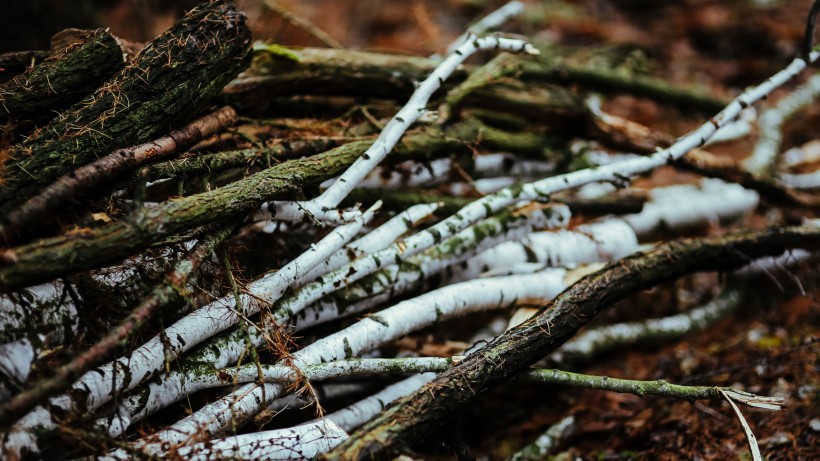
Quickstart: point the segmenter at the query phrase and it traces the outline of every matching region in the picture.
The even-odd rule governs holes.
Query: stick
[[[498,385],[558,348],[600,312],[616,301],[639,290],[690,272],[712,270],[729,270],[746,264],[750,259],[779,253],[788,248],[815,248],[820,246],[820,228],[813,226],[784,228],[769,228],[736,232],[723,237],[683,240],[663,244],[650,251],[625,258],[583,278],[541,309],[536,316],[503,334],[415,393],[405,398],[370,422],[348,440],[321,459],[383,459],[396,453],[399,444],[412,443],[423,439],[434,425],[483,392]]]
[[[47,222],[69,200],[81,198],[93,189],[98,190],[102,184],[112,182],[124,174],[146,163],[165,159],[186,150],[207,137],[234,123],[237,117],[235,111],[229,107],[224,108],[198,119],[184,127],[151,142],[124,149],[119,149],[58,179],[6,216],[0,225],[0,238],[5,239],[6,244],[12,243],[26,228],[35,224]]]
[[[196,246],[187,257],[178,262],[167,275],[165,281],[159,285],[112,331],[83,353],[57,369],[51,377],[38,383],[35,387],[16,395],[10,400],[0,405],[0,427],[9,425],[49,397],[66,390],[73,385],[74,380],[87,371],[105,362],[112,354],[116,346],[136,334],[147,321],[179,291],[183,290],[189,277],[213,251],[217,246],[229,236],[235,225],[229,225],[211,233]]]

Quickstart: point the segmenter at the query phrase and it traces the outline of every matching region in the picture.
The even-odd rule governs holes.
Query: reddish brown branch
[[[125,174],[147,163],[167,159],[191,147],[236,121],[237,115],[232,107],[224,107],[217,111],[198,119],[186,126],[156,140],[130,148],[118,149],[94,162],[79,168],[57,180],[7,215],[0,226],[0,235],[7,245],[13,243],[20,234],[32,225],[47,221],[50,215],[71,199],[76,199],[99,187],[103,184],[110,183]]]

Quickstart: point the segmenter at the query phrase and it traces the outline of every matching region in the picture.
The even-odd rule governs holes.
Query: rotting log
[[[90,96],[73,106],[21,144],[13,148],[2,166],[2,187],[0,191],[0,213],[4,213],[33,195],[47,183],[117,148],[146,142],[194,118],[220,93],[224,85],[246,67],[250,59],[250,32],[245,23],[245,16],[233,7],[218,1],[200,5],[142,50],[134,61]]]
[[[414,393],[400,400],[365,425],[349,439],[318,459],[329,460],[391,459],[402,447],[421,441],[447,417],[486,391],[509,379],[559,347],[599,313],[617,301],[633,293],[692,272],[703,271],[730,270],[746,264],[754,258],[778,254],[789,248],[817,249],[820,245],[820,230],[812,226],[745,230],[719,237],[679,240],[661,244],[651,250],[627,257],[583,278],[539,310],[535,316],[498,337]]]
[[[0,115],[8,117],[19,123],[44,121],[54,117],[55,113],[66,108],[90,94],[113,75],[122,70],[126,63],[123,51],[116,37],[101,28],[76,37],[76,41],[69,42],[68,46],[0,86]]]

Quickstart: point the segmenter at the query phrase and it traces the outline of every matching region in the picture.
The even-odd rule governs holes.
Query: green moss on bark
[[[190,12],[174,26],[143,49],[132,63],[90,96],[75,105],[13,150],[3,169],[3,186],[0,190],[0,213],[6,212],[37,192],[42,186],[116,148],[147,142],[192,119],[220,93],[225,84],[247,66],[250,58],[250,33],[243,14],[220,2],[202,4]]]

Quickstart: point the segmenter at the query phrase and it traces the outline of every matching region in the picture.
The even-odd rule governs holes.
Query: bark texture
[[[541,309],[536,315],[519,326],[508,331],[411,395],[402,399],[364,426],[348,440],[320,459],[328,460],[375,459],[391,459],[402,447],[421,441],[448,416],[489,389],[509,379],[556,349],[572,337],[601,311],[630,294],[691,272],[735,269],[758,257],[778,254],[789,248],[818,248],[820,244],[820,230],[808,227],[791,227],[748,230],[713,238],[680,240],[661,244],[652,250],[625,258],[583,278]]]
[[[53,55],[0,86],[0,113],[18,122],[39,122],[53,117],[55,112],[63,110],[91,93],[112,76],[125,66],[124,54],[116,38],[104,29],[96,29],[76,38],[57,54]]]
[[[131,64],[91,95],[64,112],[47,126],[13,149],[2,168],[2,188],[0,192],[0,213],[4,213],[36,193],[42,186],[116,148],[146,142],[192,119],[213,100],[225,84],[248,65],[250,57],[250,32],[245,23],[245,16],[233,7],[218,1],[203,4],[190,12],[174,26],[144,48]]]
[[[24,229],[36,228],[38,224],[50,221],[55,215],[59,215],[59,208],[71,199],[77,200],[88,194],[91,189],[100,190],[126,173],[134,170],[143,164],[172,156],[191,147],[206,137],[233,123],[237,117],[233,108],[225,107],[186,126],[154,141],[130,148],[119,149],[101,158],[62,177],[45,188],[18,208],[10,212],[0,226],[0,237],[7,243],[14,241]]]
[[[49,280],[54,277],[93,268],[131,255],[164,238],[187,232],[207,224],[239,218],[256,209],[264,202],[299,190],[302,186],[328,179],[343,172],[373,141],[357,141],[312,157],[285,162],[218,189],[165,202],[154,208],[142,209],[129,219],[120,221],[98,229],[84,229],[61,236],[39,240],[26,245],[0,251],[0,292]],[[402,149],[398,149],[397,154],[424,156],[466,147],[461,139],[449,137],[441,133],[437,136],[421,135],[407,138]]]

